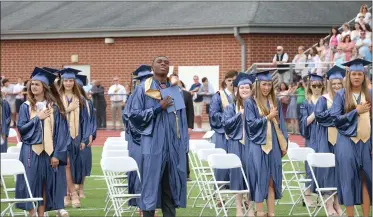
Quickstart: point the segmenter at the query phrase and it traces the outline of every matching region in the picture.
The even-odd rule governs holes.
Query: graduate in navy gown
[[[345,70],[335,65],[327,73],[328,83],[328,93],[323,95],[324,96],[319,97],[315,106],[315,119],[317,123],[317,128],[316,132],[317,138],[317,153],[334,153],[334,148],[336,144],[337,134],[337,130],[334,125],[334,121],[330,114],[333,101],[336,94],[339,90],[343,88],[343,79],[345,74]],[[335,187],[337,186],[337,181],[335,175],[335,168],[318,168],[316,176],[320,188]],[[333,216],[340,216],[344,213],[340,206],[336,194],[333,199],[327,201],[326,205],[327,209],[328,215]],[[325,192],[323,196],[326,200],[330,195],[330,192]]]
[[[69,132],[63,104],[59,98],[55,96],[57,92],[53,83],[56,76],[36,66],[32,75],[31,84],[28,90],[27,101],[20,106],[19,118],[17,126],[23,143],[20,154],[20,160],[25,167],[27,177],[33,197],[41,197],[45,200],[38,205],[37,210],[38,216],[43,216],[45,211],[64,209],[64,197],[66,193],[66,186],[65,171],[63,165],[66,165],[67,159],[67,147],[69,140]],[[29,197],[25,181],[22,175],[18,175],[16,181],[16,198],[25,198]],[[31,216],[36,213],[31,203],[16,204],[17,208],[30,211]]]
[[[233,104],[234,100],[234,90],[233,83],[238,73],[237,71],[229,71],[225,73],[224,80],[222,83],[222,88],[224,89],[218,91],[217,93],[213,95],[210,105],[209,118],[209,122],[212,129],[215,132],[212,140],[216,148],[221,148],[228,152],[226,135],[222,123],[223,112],[224,108],[230,104]],[[217,181],[229,181],[229,170],[223,170],[219,169],[214,171],[215,175]]]
[[[0,107],[1,111],[0,109],[1,123],[1,134],[0,151],[1,153],[5,153],[7,152],[8,144],[8,138],[10,126],[11,118],[11,111],[9,103],[4,99],[2,98],[0,98],[0,103],[1,103]]]
[[[169,61],[167,57],[159,56],[154,59],[152,67],[153,71],[153,77],[147,79],[137,87],[133,95],[129,117],[129,121],[138,129],[141,134],[141,147],[142,155],[141,176],[142,189],[139,207],[143,212],[144,217],[154,216],[154,210],[160,205],[164,216],[176,216],[176,212],[175,208],[186,208],[186,191],[187,187],[186,182],[187,177],[186,166],[186,155],[189,145],[189,137],[185,109],[180,109],[175,112],[168,112],[167,107],[174,106],[171,97],[166,97],[162,98],[161,90],[170,86],[167,76],[169,69]]]
[[[134,124],[127,120],[126,130],[128,131],[128,144],[129,156],[135,160],[139,167],[141,166],[142,153],[140,144],[141,140],[141,132],[137,130],[134,126]],[[130,172],[128,175],[128,192],[132,194],[141,194],[141,183],[136,172]],[[143,83],[146,79],[153,76],[151,72],[151,67],[146,65],[142,65],[134,71],[132,75],[136,77],[134,78],[139,81],[139,84]],[[123,111],[124,117],[125,115],[127,118],[132,106],[133,94],[128,99],[124,110]],[[129,206],[138,206],[139,199],[133,199],[129,201]]]
[[[355,59],[342,65],[348,66],[345,83],[345,88],[339,91],[335,96],[330,114],[334,120],[334,124],[338,131],[337,141],[335,147],[337,185],[339,202],[346,206],[347,216],[354,216],[354,205],[362,205],[363,216],[369,216],[372,196],[372,134],[371,123],[372,119],[371,108],[371,104],[372,98],[370,89],[368,89],[364,71],[364,66],[372,63],[361,59]]]
[[[246,100],[244,110],[245,118],[249,133],[250,144],[248,160],[247,166],[251,167],[248,171],[249,186],[251,197],[256,203],[257,216],[264,216],[263,207],[264,198],[267,200],[267,204],[268,216],[274,216],[275,212],[275,200],[281,199],[282,195],[282,162],[281,158],[286,154],[287,148],[288,136],[284,119],[281,107],[281,103],[276,99],[272,81],[271,71],[264,71],[256,74],[255,91],[255,96]]]
[[[75,186],[83,183],[84,174],[83,170],[82,153],[85,147],[90,143],[89,139],[90,135],[88,109],[85,100],[80,91],[76,79],[76,74],[81,71],[69,68],[59,71],[62,80],[59,92],[67,114],[67,119],[69,127],[71,142],[68,146],[68,160],[66,168],[66,176],[68,188],[67,191],[67,195],[65,198],[65,208],[71,203],[73,208],[80,208],[80,199],[75,187]]]
[[[83,86],[87,85],[87,76],[78,74],[77,76],[76,74],[76,80],[77,84],[86,104],[88,116],[88,123],[86,126],[90,129],[85,132],[89,133],[89,144],[85,147],[81,153],[82,154],[83,176],[83,180],[82,184],[79,184],[78,189],[80,198],[85,198],[85,195],[83,190],[86,176],[90,176],[92,168],[92,152],[91,147],[93,142],[96,138],[97,125],[96,118],[95,109],[94,109],[92,100],[90,99],[83,88]]]
[[[236,102],[227,106],[224,110],[222,121],[224,128],[226,134],[228,138],[227,144],[228,148],[228,153],[232,153],[238,156],[242,163],[244,171],[246,171],[247,167],[246,163],[247,159],[247,148],[244,141],[245,137],[244,132],[244,102],[251,96],[252,88],[252,84],[255,79],[255,77],[246,73],[240,73],[234,81],[233,85],[238,88],[236,96]],[[236,168],[230,170],[230,190],[244,190],[248,189],[244,181],[244,178],[242,174],[241,169]],[[242,199],[243,195],[241,194],[236,196],[236,216],[243,216],[242,203]],[[253,216],[253,209],[251,209],[247,216]],[[248,198],[250,201],[250,197],[248,194]]]
[[[299,121],[299,127],[301,135],[305,138],[305,146],[312,148],[316,152],[318,151],[317,146],[319,137],[317,136],[318,130],[318,125],[314,113],[316,104],[320,96],[324,93],[325,89],[323,79],[324,78],[316,74],[309,74],[308,84],[306,90],[306,98],[300,106]],[[306,187],[310,187],[305,192],[305,202],[308,207],[314,207],[316,202],[312,200],[311,194],[314,190],[315,187],[314,182],[310,182],[306,183]],[[312,179],[312,175],[306,161],[305,165],[306,175],[307,179]],[[315,174],[317,174],[317,169],[315,169]]]

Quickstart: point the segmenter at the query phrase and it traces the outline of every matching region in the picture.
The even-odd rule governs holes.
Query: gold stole
[[[224,90],[221,90],[219,91],[222,105],[222,109],[223,111],[226,107],[227,106],[229,105],[229,101]]]
[[[67,114],[67,119],[69,126],[70,136],[71,134],[72,139],[75,139],[77,136],[79,132],[79,119],[80,107],[77,107],[76,109],[68,113]],[[69,108],[68,107],[68,103],[66,94],[62,94],[62,99],[65,109]],[[73,95],[71,102],[74,102],[76,98],[77,97]]]
[[[271,122],[273,122],[273,123],[279,144],[280,144],[280,148],[282,151],[286,151],[287,149],[287,142],[283,134],[278,125],[278,123],[276,119],[275,118],[271,120],[272,121],[267,120],[267,127],[266,140],[266,144],[262,145],[262,149],[267,155],[272,149],[272,133]],[[270,105],[270,109],[274,107],[272,99],[270,97],[268,98]],[[257,106],[258,108],[259,114],[260,116],[264,116],[264,112],[261,110],[259,106]]]
[[[40,155],[43,151],[44,150],[50,157],[53,152],[54,148],[53,147],[53,139],[54,119],[54,110],[52,104],[50,104],[50,107],[51,111],[50,116],[45,119],[44,122],[44,127],[42,130],[42,144],[36,144],[32,145],[32,150],[38,155]],[[37,114],[35,110],[31,108],[30,102],[26,101],[25,103],[29,106],[30,119],[34,118]]]
[[[153,81],[153,79],[152,77],[145,79],[144,87],[145,95],[149,96],[151,98],[158,100],[162,100],[162,97],[160,91],[161,90],[157,90],[151,89],[151,85]],[[179,118],[177,114],[177,111],[172,112],[175,114],[176,121],[176,125],[177,137],[180,139],[179,119]]]
[[[328,133],[328,139],[329,143],[330,143],[334,146],[336,144],[338,131],[337,131],[336,127],[328,127],[327,131]],[[325,94],[324,96],[327,100],[327,109],[330,109],[332,105],[333,101],[330,97],[329,94]]]
[[[242,113],[241,118],[243,119],[242,126],[242,131],[243,131],[242,135],[242,139],[239,141],[244,145],[245,145],[244,140],[245,136],[244,123],[244,113]],[[236,104],[236,113],[239,113],[240,111],[238,104]]]
[[[351,137],[352,141],[356,144],[361,140],[364,144],[365,143],[369,140],[371,135],[370,134],[371,129],[370,116],[369,112],[365,112],[365,113],[358,115],[358,121],[357,132],[357,136],[355,137]],[[361,103],[362,103],[366,102],[365,95],[362,91],[361,96]],[[357,105],[357,103],[354,97],[353,98],[355,105]]]

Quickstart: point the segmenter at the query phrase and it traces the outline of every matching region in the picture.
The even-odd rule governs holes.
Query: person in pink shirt
[[[345,55],[345,61],[349,61],[351,57],[352,51],[352,50],[355,46],[355,44],[352,40],[351,42],[351,37],[350,35],[346,35],[343,39],[339,44],[340,47],[342,48]]]
[[[335,52],[340,41],[340,38],[341,36],[337,27],[332,27],[330,35],[330,39],[329,44],[331,49]]]

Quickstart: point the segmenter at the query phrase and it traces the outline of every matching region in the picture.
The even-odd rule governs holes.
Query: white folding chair
[[[210,171],[210,167],[203,167],[203,164],[208,161],[208,156],[214,154],[226,154],[226,150],[220,148],[216,148],[212,149],[200,149],[197,154],[200,161],[200,163],[199,167],[204,168],[206,168],[201,170],[204,172],[199,173],[198,176],[202,188],[202,192],[199,194],[203,194],[203,198],[206,198],[206,202],[202,208],[200,215],[201,216],[202,216],[205,209],[209,204],[210,209],[214,206],[216,206],[215,201],[214,186],[215,182],[214,184],[212,177],[212,173]],[[222,187],[225,185],[229,185],[230,181],[217,181],[218,183]]]
[[[227,208],[226,204],[234,203],[236,195],[241,194],[248,194],[250,193],[249,189],[241,190],[221,190],[213,172],[214,169],[229,169],[240,168],[246,186],[249,186],[245,173],[243,169],[241,161],[237,155],[233,154],[212,154],[208,156],[208,163],[213,177],[213,181],[215,185],[215,192],[221,202],[221,207],[214,206],[217,217],[223,212],[224,216],[228,216]],[[223,195],[229,196],[232,195],[227,201],[228,202],[223,202]],[[243,214],[246,215],[248,210]]]
[[[15,137],[16,137],[17,143],[21,142],[18,136],[17,132],[14,128],[10,128],[9,131],[9,133],[8,138]]]
[[[106,141],[109,141],[118,142],[116,141],[121,142],[128,142],[126,141],[125,141],[124,137],[120,137],[122,136],[118,137],[107,137]]]
[[[104,147],[107,146],[116,145],[123,146],[127,147],[128,150],[128,142],[126,141],[107,141],[104,143]]]
[[[117,151],[122,150],[128,150],[128,145],[126,144],[119,145],[113,144],[108,144],[104,146],[103,149],[104,150],[119,150]]]
[[[212,137],[215,133],[215,131],[210,131],[206,132],[202,138],[207,140],[211,141]]]
[[[2,160],[7,159],[12,159],[19,160],[19,155],[21,154],[17,153],[1,153],[1,158]]]
[[[14,146],[10,146],[9,148],[8,146],[7,153],[18,153],[19,154],[21,150],[21,148]]]
[[[31,202],[33,205],[35,211],[36,209],[36,203],[43,200],[43,198],[34,198],[30,189],[29,183],[26,174],[25,169],[23,165],[19,160],[15,159],[1,159],[1,180],[4,191],[4,193],[6,198],[1,198],[1,203],[8,204],[6,208],[1,212],[1,216],[5,216],[5,215],[9,216],[14,216],[13,207],[15,204],[20,203]],[[20,199],[16,198],[10,198],[8,192],[9,192],[6,186],[6,184],[4,180],[4,176],[14,176],[17,175],[23,175],[24,177],[28,193],[30,197],[28,198],[24,198]]]
[[[195,175],[196,176],[196,180],[195,181],[190,188],[188,193],[187,196],[188,199],[194,199],[193,206],[194,208],[196,205],[196,203],[198,199],[203,199],[204,201],[204,198],[201,192],[203,192],[202,188],[200,185],[199,180],[199,176],[196,175],[202,173],[203,170],[208,168],[207,166],[201,167],[200,168],[201,163],[199,161],[197,154],[198,150],[203,149],[214,149],[216,145],[205,140],[194,140],[194,141],[190,143],[189,161],[191,165],[191,169]],[[199,189],[198,194],[196,197],[191,197],[191,193],[193,192],[193,189],[197,187],[197,185]]]
[[[312,216],[316,209],[312,212],[311,213],[310,208],[307,203],[304,203],[306,207],[307,211],[307,213],[296,213],[292,214],[295,207],[301,200],[306,201],[305,197],[305,193],[311,186],[312,185],[305,186],[306,183],[311,182],[312,182],[312,179],[302,178],[306,176],[306,172],[304,168],[305,167],[298,166],[301,165],[296,163],[305,163],[306,160],[307,162],[307,154],[311,154],[316,152],[311,148],[307,147],[303,147],[301,148],[290,148],[287,153],[290,163],[292,170],[293,176],[291,180],[288,180],[288,182],[296,182],[298,186],[289,186],[289,189],[298,191],[300,193],[299,196],[292,206],[290,210],[289,215],[306,215]]]
[[[140,174],[137,163],[133,158],[129,157],[108,157],[110,158],[105,158],[101,160],[101,165],[103,173],[104,173],[105,179],[108,189],[110,200],[112,204],[107,211],[106,215],[110,212],[112,207],[114,210],[114,216],[122,216],[123,212],[130,209],[124,209],[123,206],[131,199],[136,199],[140,198],[141,194],[132,194],[124,193],[123,191],[119,191],[115,185],[117,180],[114,178],[113,174],[123,174],[134,171],[137,172],[138,177],[141,183]],[[132,215],[136,212],[137,208],[133,208]]]
[[[128,157],[129,155],[129,151],[127,150],[103,150],[102,154],[102,158],[113,157]]]
[[[294,175],[292,171],[287,170],[287,165],[289,165],[289,161],[287,158],[283,158],[282,161],[282,168],[283,168],[282,172],[283,178],[282,183],[283,181],[282,194],[284,194],[286,190],[287,192],[288,193],[290,198],[290,202],[285,202],[282,200],[278,200],[277,199],[276,204],[284,204],[289,205],[289,204],[293,205],[295,203],[294,198],[294,196],[290,188],[291,188],[290,181],[289,183],[288,179],[293,180],[294,177],[292,176]],[[288,141],[288,149],[295,148],[299,148],[299,146],[297,143]],[[291,177],[289,177],[287,176],[291,175]]]
[[[22,142],[18,142],[16,146],[16,147],[21,148],[23,144]]]
[[[124,139],[125,135],[125,131],[121,131],[120,136],[121,137],[123,137]]]

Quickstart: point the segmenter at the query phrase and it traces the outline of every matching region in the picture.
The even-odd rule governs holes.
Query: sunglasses
[[[311,84],[312,88],[317,89],[315,88],[321,89],[322,87],[323,86],[319,84],[317,85],[312,85]]]

